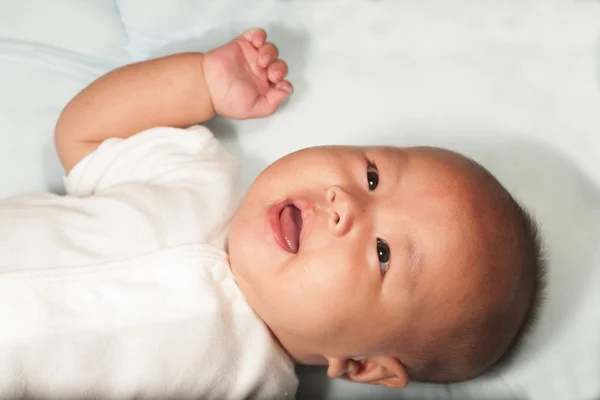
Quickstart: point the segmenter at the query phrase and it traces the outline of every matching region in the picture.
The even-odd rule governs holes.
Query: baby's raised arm
[[[64,109],[58,121],[55,133],[56,146],[61,162],[67,171],[109,137],[126,137],[155,126],[170,126],[181,127],[208,120],[214,115],[214,109],[204,77],[203,68],[204,55],[199,53],[187,53],[125,66],[102,76],[77,95]]]
[[[291,94],[292,88],[290,83],[284,80],[287,70],[285,63],[277,58],[278,54],[276,46],[266,42],[266,33],[261,29],[252,29],[225,45],[205,53],[183,53],[124,66],[103,76],[91,84],[70,101],[61,114],[56,127],[55,136],[57,151],[64,168],[68,171],[106,139],[112,137],[125,138],[150,128],[158,126],[185,127],[209,120],[217,113],[227,117],[239,119],[268,116],[277,110],[282,101]]]

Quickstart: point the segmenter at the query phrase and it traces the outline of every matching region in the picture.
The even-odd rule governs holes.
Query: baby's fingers
[[[281,81],[273,87],[261,98],[256,103],[253,111],[254,117],[265,117],[274,113],[280,106],[282,102],[292,94],[293,88],[290,82],[286,81]]]
[[[253,28],[245,31],[242,36],[252,43],[255,48],[259,48],[264,45],[266,38],[266,33],[264,29],[258,28]]]
[[[292,84],[288,81],[281,81],[275,85],[275,89],[278,90],[285,92],[288,96],[292,94],[293,92],[293,88]]]
[[[288,68],[285,62],[281,60],[277,60],[267,68],[267,77],[270,82],[275,83],[279,83],[284,79],[288,72]]]
[[[277,47],[271,43],[267,43],[259,49],[258,59],[258,63],[260,67],[267,68],[271,64],[277,59],[279,53]]]

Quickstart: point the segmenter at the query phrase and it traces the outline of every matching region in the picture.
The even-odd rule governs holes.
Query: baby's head
[[[539,299],[542,266],[539,241],[533,221],[491,174],[474,162],[456,153],[436,148],[315,147],[299,151],[274,162],[253,183],[234,218],[230,231],[229,248],[232,271],[249,304],[269,327],[287,352],[299,363],[329,365],[329,376],[344,375],[356,381],[403,388],[409,380],[449,382],[473,378],[489,368],[512,348],[533,314]]]

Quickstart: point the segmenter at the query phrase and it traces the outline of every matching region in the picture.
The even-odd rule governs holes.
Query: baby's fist
[[[204,60],[204,72],[208,88],[210,92],[215,110],[220,115],[235,119],[255,118],[268,116],[274,113],[285,99],[292,93],[292,84],[288,81],[284,80],[287,74],[287,66],[284,61],[278,59],[278,50],[273,44],[266,42],[266,32],[261,29],[250,29],[229,43],[206,53]]]

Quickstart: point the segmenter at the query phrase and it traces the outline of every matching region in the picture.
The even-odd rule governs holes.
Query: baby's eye
[[[373,191],[377,188],[378,184],[379,178],[378,170],[375,164],[368,162],[367,167],[367,178],[369,189],[369,191]]]
[[[386,275],[385,274],[389,268],[390,264],[391,253],[388,244],[384,241],[380,239],[377,239],[377,252],[381,271],[382,275]]]

